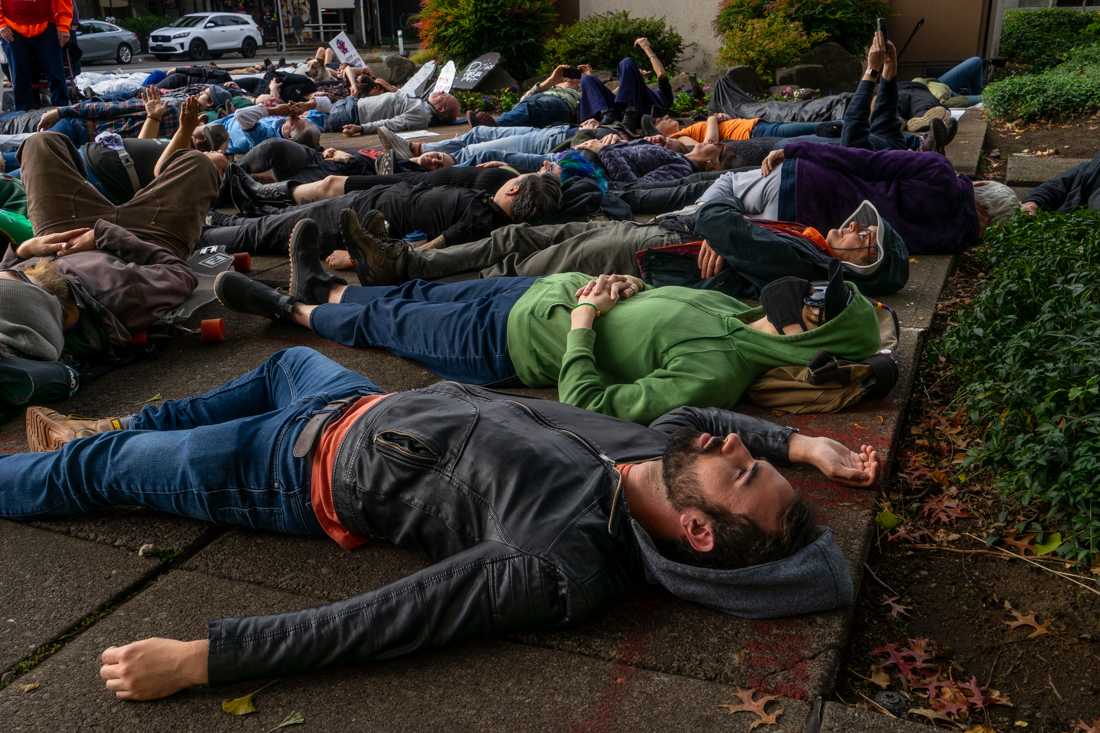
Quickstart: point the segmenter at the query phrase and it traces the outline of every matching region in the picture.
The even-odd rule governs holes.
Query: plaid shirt
[[[146,118],[144,102],[140,99],[135,98],[121,101],[105,102],[83,102],[73,105],[59,108],[60,117],[82,119],[94,123],[97,135],[102,132],[116,132],[122,137],[137,137]],[[178,100],[165,99],[166,111],[161,121],[159,136],[171,137],[179,127]]]

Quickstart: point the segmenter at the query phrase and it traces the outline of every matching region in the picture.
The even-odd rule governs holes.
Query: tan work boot
[[[26,410],[26,434],[29,450],[33,452],[50,451],[56,450],[73,439],[88,437],[101,433],[122,429],[120,418],[88,419],[75,418],[44,407],[31,407]]]
[[[909,132],[917,133],[927,131],[931,125],[932,119],[938,119],[942,121],[946,124],[946,120],[952,117],[949,110],[942,106],[935,106],[926,111],[923,115],[909,119],[906,124],[905,129]]]

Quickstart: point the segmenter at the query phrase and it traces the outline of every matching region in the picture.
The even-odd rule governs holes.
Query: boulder
[[[821,88],[827,93],[835,93],[853,90],[863,73],[863,62],[861,58],[850,53],[838,43],[830,41],[813,48],[800,58],[797,65],[820,65],[824,69]]]
[[[726,72],[726,76],[744,91],[755,96],[760,95],[764,90],[764,85],[756,71],[752,67],[745,65],[733,66]]]
[[[781,68],[776,70],[776,79],[777,85],[786,85],[819,89],[824,89],[826,73],[824,66],[817,64],[800,64],[794,66]]]
[[[492,92],[501,90],[507,88],[514,90],[519,90],[519,82],[505,69],[501,66],[497,66],[484,77],[478,85],[477,90],[485,92]],[[523,91],[531,87],[529,84]]]
[[[386,80],[391,84],[399,86],[403,84],[411,78],[417,70],[417,65],[408,59],[403,57],[398,54],[391,54],[384,59],[388,72]]]

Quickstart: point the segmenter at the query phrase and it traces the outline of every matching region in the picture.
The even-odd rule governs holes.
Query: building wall
[[[987,20],[990,16],[990,5],[997,0],[891,0],[892,10],[888,23],[891,38],[900,49],[920,18],[924,17],[926,22],[901,58],[901,76],[936,74],[961,60],[976,55],[984,55]]]
[[[684,37],[685,51],[678,68],[684,71],[694,71],[708,74],[715,71],[716,63],[715,58],[721,43],[712,26],[720,4],[719,0],[692,0],[688,2],[670,2],[666,0],[578,0],[577,7],[581,18],[597,13],[627,9],[634,16],[663,17]]]

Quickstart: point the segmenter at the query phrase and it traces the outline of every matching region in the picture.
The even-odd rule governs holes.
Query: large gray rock
[[[726,73],[727,77],[743,90],[755,96],[761,94],[765,88],[764,84],[755,70],[752,66],[740,65],[729,68]]]
[[[386,57],[384,61],[388,71],[386,80],[391,84],[399,86],[403,84],[414,75],[417,70],[417,65],[408,59],[403,57],[398,54],[393,54]]]
[[[817,64],[801,64],[776,70],[776,85],[787,85],[804,88],[824,89],[827,75],[824,66]]]
[[[828,42],[813,48],[800,58],[797,65],[821,65],[824,69],[824,75],[821,87],[826,93],[832,93],[850,91],[854,88],[862,75],[863,65],[862,60],[849,52],[842,46],[834,42]]]

